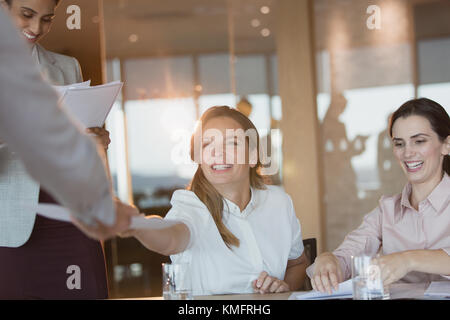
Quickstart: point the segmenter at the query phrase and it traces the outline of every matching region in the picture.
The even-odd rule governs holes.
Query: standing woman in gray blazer
[[[108,297],[105,262],[101,243],[86,236],[72,224],[48,219],[38,215],[30,209],[38,203],[57,203],[50,194],[40,187],[26,172],[22,162],[4,145],[0,150],[0,298],[15,299],[102,299]],[[83,81],[79,64],[75,58],[51,52],[45,49],[37,43],[49,31],[59,0],[1,0],[3,8],[7,10],[26,41],[30,44],[30,53],[38,65],[44,78],[55,85],[67,85]],[[102,128],[90,128],[86,131],[95,135],[99,143],[106,149],[110,141],[108,132]],[[76,273],[79,279],[70,276]]]

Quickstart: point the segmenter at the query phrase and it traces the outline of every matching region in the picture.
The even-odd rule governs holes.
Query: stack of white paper
[[[62,104],[67,110],[80,124],[86,128],[95,127],[102,127],[120,91],[122,87],[123,83],[119,81],[109,83],[104,85],[94,86],[89,86],[90,81],[88,81],[83,83],[66,86],[54,87],[60,94]]]
[[[156,217],[147,218],[143,216],[136,216],[131,219],[130,229],[164,229],[180,222],[177,220],[173,220],[163,219]],[[71,222],[70,213],[68,209],[59,205],[51,204],[40,203],[32,209],[40,215],[50,219],[62,221],[67,222]]]
[[[352,280],[350,279],[339,284],[338,290],[337,291],[333,289],[332,294],[324,293],[319,292],[314,290],[307,293],[301,292],[295,292],[290,295],[289,300],[319,300],[338,299],[353,298]]]
[[[61,99],[64,95],[65,95],[66,91],[72,88],[80,88],[85,87],[83,88],[90,87],[91,80],[89,80],[81,83],[77,83],[64,86],[53,86],[53,87],[57,92],[60,96]]]
[[[449,297],[450,299],[450,281],[439,281],[435,282],[432,282],[429,286],[427,290],[425,291],[424,295],[430,297]]]

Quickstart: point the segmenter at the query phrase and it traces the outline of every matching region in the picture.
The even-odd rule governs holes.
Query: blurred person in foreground
[[[106,239],[129,227],[130,217],[136,209],[112,199],[111,188],[103,163],[93,142],[67,116],[57,103],[57,95],[43,80],[24,42],[4,11],[0,10],[0,138],[2,142],[0,160],[0,173],[8,176],[11,157],[19,159],[22,163],[16,162],[16,167],[22,177],[27,172],[44,187],[60,202],[70,210],[74,223],[93,239]],[[57,265],[54,259],[44,260],[49,257],[46,244],[52,241],[52,229],[43,229],[40,238],[31,245],[44,250],[29,250],[24,254],[20,254],[18,248],[4,246],[0,247],[0,298],[13,299],[42,298],[87,298],[98,297],[98,293],[75,296],[77,291],[70,290],[66,283],[68,265]],[[15,213],[25,219],[30,217],[19,214],[24,210],[23,203],[17,202],[8,207],[2,206],[1,211],[0,236],[2,244],[10,243],[12,237],[26,233],[30,236],[30,230],[18,230],[18,233],[11,233],[11,227],[8,221],[15,221]],[[1,199],[3,204],[5,198],[21,200],[21,193],[15,194],[9,184],[1,185]],[[53,248],[63,252],[66,242],[53,240]],[[66,248],[65,253],[69,255],[80,254]],[[82,278],[82,286],[90,284]],[[78,262],[71,260],[71,265]],[[32,199],[34,194],[28,194]]]

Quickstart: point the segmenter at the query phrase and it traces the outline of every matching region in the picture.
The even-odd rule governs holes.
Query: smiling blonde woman
[[[296,216],[291,198],[280,187],[265,185],[259,171],[261,165],[258,159],[258,136],[255,126],[247,117],[238,111],[225,106],[209,108],[202,116],[196,130],[191,139],[191,158],[199,164],[198,168],[187,190],[176,190],[171,200],[172,208],[164,219],[174,219],[180,222],[172,227],[156,231],[131,230],[124,236],[134,236],[149,249],[165,255],[170,255],[172,261],[190,264],[194,295],[282,292],[299,289],[304,282],[307,263],[304,252],[300,223]],[[244,139],[237,132],[253,132],[252,138]],[[239,151],[242,151],[244,161],[239,161]]]

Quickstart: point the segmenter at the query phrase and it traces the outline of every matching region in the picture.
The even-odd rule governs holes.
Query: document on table
[[[67,222],[71,222],[70,213],[68,209],[64,207],[58,205],[52,204],[40,203],[32,209],[40,215],[50,219],[62,221]],[[143,216],[136,216],[131,219],[130,229],[164,229],[180,222],[177,220],[172,220],[162,219],[154,217],[150,218],[146,218]]]
[[[431,283],[425,292],[424,295],[430,297],[443,297],[450,298],[450,281],[434,281],[436,282],[431,282]]]
[[[65,90],[61,99],[61,100],[68,112],[86,128],[93,127],[102,127],[124,83],[116,81],[104,85],[92,86],[71,86]]]
[[[320,300],[337,299],[352,298],[353,296],[352,283],[352,279],[339,283],[339,287],[337,291],[333,289],[332,294],[324,293],[314,290],[307,293],[301,292],[295,292],[290,295],[289,300]]]

